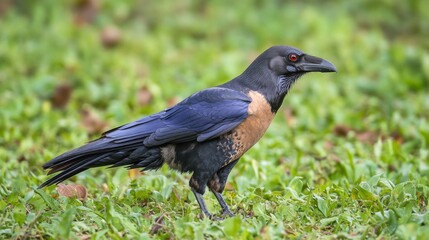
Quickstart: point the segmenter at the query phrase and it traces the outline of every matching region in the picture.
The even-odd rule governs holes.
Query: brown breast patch
[[[257,142],[263,135],[266,131],[273,119],[276,114],[271,111],[271,107],[263,95],[255,91],[251,91],[247,94],[252,100],[248,108],[248,117],[234,130],[230,133],[223,136],[224,140],[225,139],[230,141],[227,141],[233,144],[228,147],[234,151],[228,151],[227,157],[228,159],[225,165],[239,158]],[[227,146],[220,146],[221,149]]]

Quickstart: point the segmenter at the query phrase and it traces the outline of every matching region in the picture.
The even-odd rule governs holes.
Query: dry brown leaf
[[[164,215],[159,216],[161,217],[156,218],[155,222],[152,226],[150,232],[150,234],[155,234],[157,233],[165,227],[164,216]]]
[[[260,235],[262,238],[263,239],[268,239],[267,236],[268,227],[267,226],[263,226],[260,230]]]
[[[144,86],[139,89],[137,93],[137,101],[138,105],[143,106],[147,105],[152,102],[153,96],[152,94],[146,86]]]
[[[328,155],[327,158],[328,159],[336,162],[340,162],[341,160],[339,156],[335,154],[332,153]]]
[[[82,25],[93,22],[98,12],[100,5],[98,0],[77,0],[73,10],[74,16],[74,20],[75,24],[80,25]]]
[[[12,6],[13,2],[12,0],[3,0],[1,1],[0,2],[0,17],[4,15]]]
[[[369,144],[373,144],[376,143],[379,138],[384,139],[384,137],[378,133],[377,132],[369,131],[364,131],[366,132],[361,132],[357,133],[356,138],[358,140],[361,142]]]
[[[353,131],[353,129],[347,126],[343,125],[336,125],[334,129],[334,133],[339,136],[345,137],[350,131]]]
[[[296,235],[296,233],[292,230],[286,228],[284,231],[286,236],[289,235]]]
[[[79,240],[87,240],[91,239],[92,235],[86,234],[82,234],[84,235],[80,235],[79,238],[78,236]]]
[[[390,136],[391,138],[400,144],[402,144],[404,142],[404,138],[403,137],[400,133],[395,131],[396,132],[391,133]]]
[[[109,193],[109,188],[107,184],[105,183],[103,183],[101,187],[102,187],[103,192],[107,194]]]
[[[167,106],[170,107],[171,107],[177,104],[179,101],[177,97],[173,97],[167,100]]]
[[[358,131],[350,127],[343,125],[338,125],[334,128],[334,132],[337,136],[346,137],[350,131],[355,133],[355,138],[359,141],[363,143],[369,144],[373,144],[377,142],[379,139],[384,140],[390,138],[397,142],[401,144],[404,142],[403,138],[398,132],[394,132],[392,133],[388,136],[384,135],[377,131],[369,131],[371,130],[363,131]]]
[[[373,131],[358,131],[348,126],[342,125],[338,125],[334,127],[334,132],[337,136],[346,137],[348,136],[349,132],[354,132],[355,134],[356,139],[364,143],[371,144],[375,143],[378,139],[379,137],[383,137],[378,133]]]
[[[294,115],[293,110],[290,108],[285,108],[283,112],[284,117],[286,120],[286,122],[288,126],[292,126],[296,123],[296,119]]]
[[[19,162],[23,162],[27,160],[27,157],[24,155],[22,154],[18,156],[17,161]]]
[[[65,108],[68,103],[71,97],[73,89],[72,88],[69,84],[64,83],[59,85],[55,88],[50,100],[53,107],[56,108]]]
[[[234,190],[234,188],[232,184],[228,182],[225,184],[225,190]]]
[[[130,179],[135,179],[142,175],[144,175],[144,172],[140,171],[140,169],[134,168],[135,169],[131,169],[128,171],[128,175]]]
[[[100,38],[101,42],[105,48],[110,48],[114,47],[120,43],[121,39],[121,33],[119,29],[113,26],[108,26],[103,29],[100,35]]]
[[[64,196],[68,198],[76,197],[77,198],[80,200],[85,200],[87,196],[87,191],[85,187],[81,185],[75,184],[65,185],[67,184],[58,184],[57,187],[57,191],[60,196]]]
[[[107,123],[100,119],[100,117],[94,112],[88,108],[85,108],[81,110],[81,123],[88,133],[92,134],[97,133],[101,133],[105,131],[107,126]]]
[[[334,145],[334,143],[328,140],[324,142],[324,147],[327,151],[331,151],[333,149]]]

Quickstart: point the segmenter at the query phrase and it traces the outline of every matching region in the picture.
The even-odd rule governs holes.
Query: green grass
[[[73,11],[77,1],[17,1],[0,12],[0,219],[0,238],[7,239],[143,239],[148,238],[171,239],[276,239],[280,238],[315,239],[425,239],[429,234],[429,216],[427,207],[429,196],[429,102],[428,1],[323,1],[291,1],[287,3],[244,1],[234,4],[223,0],[204,3],[193,1],[101,1],[92,22],[77,25]],[[82,111],[97,115],[99,124],[114,127],[166,108],[169,102],[182,99],[194,92],[226,81],[241,73],[256,55],[272,45],[291,45],[331,61],[338,67],[338,74],[313,74],[303,77],[290,92],[271,127],[261,141],[243,157],[231,173],[225,196],[236,217],[217,222],[198,218],[199,208],[188,186],[189,175],[183,175],[166,168],[132,179],[125,169],[94,169],[85,172],[65,182],[82,184],[87,190],[89,196],[84,200],[59,196],[55,187],[35,190],[47,177],[41,166],[55,156],[97,137],[102,127],[90,127]],[[120,43],[111,49],[102,46],[99,35],[107,25],[120,29]],[[66,84],[72,89],[70,101],[63,108],[55,108],[51,99],[57,87]],[[154,97],[149,104],[141,104],[137,99],[142,87],[146,87]],[[209,193],[204,196],[212,213],[220,210],[215,198]]]

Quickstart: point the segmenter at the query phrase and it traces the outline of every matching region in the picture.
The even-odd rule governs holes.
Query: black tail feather
[[[45,187],[43,186],[48,186],[54,184],[59,183],[69,178],[70,177],[75,175],[90,168],[91,164],[109,155],[110,154],[104,154],[96,158],[90,160],[82,164],[82,162],[78,162],[68,167],[60,173],[48,180],[43,183],[38,187],[39,189]]]
[[[115,159],[123,158],[122,154],[123,155],[128,153],[126,152],[141,147],[141,143],[123,146],[124,145],[118,145],[108,142],[104,139],[100,139],[95,141],[90,142],[85,145],[62,154],[56,157],[43,165],[43,169],[53,169],[60,165],[64,165],[68,162],[74,162],[74,161],[91,155],[93,156],[97,156],[103,153],[110,152],[112,153],[111,157]]]
[[[151,148],[147,148],[140,143],[139,146],[132,145],[128,146],[113,146],[110,144],[100,144],[99,142],[95,141],[81,147],[65,153],[51,160],[43,166],[46,169],[50,169],[49,174],[60,172],[55,176],[41,184],[39,188],[59,183],[77,174],[90,168],[105,166],[117,167],[122,166],[126,166],[129,168],[142,168],[143,171],[160,168],[164,162],[162,159],[159,147]]]

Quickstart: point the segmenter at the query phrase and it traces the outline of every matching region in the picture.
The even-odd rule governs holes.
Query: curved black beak
[[[321,58],[309,55],[303,55],[301,61],[295,65],[296,67],[299,71],[308,72],[337,72],[336,68],[333,64],[328,61]]]

